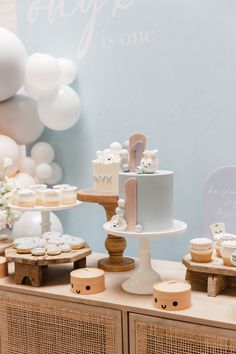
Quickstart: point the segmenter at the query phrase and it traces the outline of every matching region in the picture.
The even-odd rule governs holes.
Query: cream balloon
[[[53,161],[55,153],[53,148],[49,143],[43,142],[38,142],[32,147],[31,152],[31,156],[35,161],[37,164],[44,163],[50,163]]]
[[[36,167],[36,162],[30,157],[26,157],[20,161],[20,166],[19,171],[25,173],[26,173],[33,176],[35,175]]]
[[[36,168],[36,174],[38,178],[42,180],[46,180],[52,176],[52,168],[49,164],[45,163],[43,163],[39,164]]]
[[[19,188],[27,188],[34,184],[35,184],[35,179],[30,175],[26,173],[20,172],[14,176],[15,182],[16,187]]]
[[[0,102],[8,99],[12,97],[22,85],[24,80],[25,68],[27,58],[27,54],[25,48],[23,44],[17,36],[8,30],[4,28],[0,27],[0,84]]]
[[[0,131],[15,140],[19,144],[29,144],[33,142],[39,138],[43,132],[45,128],[38,116],[37,109],[37,105],[35,100],[31,98],[24,95],[15,95],[14,97],[4,102],[0,103]]]
[[[29,57],[26,65],[25,78],[26,87],[30,87],[34,90],[40,94],[40,92],[53,90],[58,85],[60,78],[60,68],[57,59],[52,56],[48,54],[42,53],[35,53]]]
[[[11,159],[12,163],[12,165],[7,168],[7,173],[6,173],[8,177],[12,177],[17,171],[19,167],[20,161],[20,151],[19,147],[14,140],[9,137],[4,135],[0,135],[0,161],[2,161],[6,157]]]
[[[39,99],[38,106],[38,113],[41,120],[45,126],[51,129],[60,131],[65,130],[70,128],[78,121],[81,111],[81,102],[79,97],[75,91],[71,88],[67,86],[61,86],[57,94],[47,99]]]
[[[12,236],[14,239],[20,237],[31,237],[36,236],[40,237],[41,235],[41,213],[39,212],[24,212],[16,222],[15,220],[12,231]],[[61,223],[58,217],[52,212],[50,213],[51,231],[53,231],[63,233],[63,228]]]
[[[58,61],[61,73],[60,79],[60,83],[63,84],[68,85],[72,83],[75,80],[77,71],[76,65],[70,60],[66,58],[59,58]]]
[[[52,169],[52,176],[45,181],[47,184],[52,185],[56,184],[61,181],[63,174],[62,168],[56,163],[54,161],[51,165]]]

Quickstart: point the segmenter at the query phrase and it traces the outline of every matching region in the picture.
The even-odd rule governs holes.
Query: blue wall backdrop
[[[96,150],[106,148],[113,141],[123,142],[134,132],[142,132],[147,135],[150,148],[158,147],[161,168],[174,170],[175,175],[174,210],[175,217],[187,222],[188,230],[186,234],[171,239],[167,238],[153,241],[153,256],[163,259],[180,260],[187,250],[189,238],[202,235],[202,203],[204,185],[208,177],[213,171],[221,166],[235,163],[236,141],[235,137],[236,119],[236,27],[235,19],[236,2],[232,0],[83,0],[45,0],[39,1],[25,0],[16,2],[18,33],[29,53],[46,52],[58,57],[68,57],[78,65],[78,77],[74,85],[80,96],[83,104],[83,112],[80,120],[76,126],[64,132],[54,132],[47,130],[42,139],[51,143],[56,149],[56,159],[64,168],[64,181],[76,185],[80,188],[92,186],[92,160],[95,156]],[[91,204],[83,205],[79,208],[65,212],[62,216],[65,231],[84,237],[95,251],[104,251],[105,235],[101,227],[106,217],[101,207]],[[127,255],[137,255],[137,241],[128,241]]]

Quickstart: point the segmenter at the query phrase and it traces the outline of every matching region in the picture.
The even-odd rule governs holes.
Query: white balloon
[[[45,163],[43,163],[39,164],[36,168],[36,172],[37,176],[38,177],[42,180],[46,180],[52,176],[52,168],[49,164]]]
[[[66,58],[59,58],[58,61],[60,68],[61,72],[60,81],[61,84],[69,85],[70,84],[75,80],[77,71],[76,65],[70,60]]]
[[[19,167],[20,161],[20,151],[19,147],[14,140],[9,137],[4,135],[0,135],[0,161],[2,161],[5,157],[10,158],[12,162],[11,166],[7,168],[7,176],[10,177],[14,175],[17,171]]]
[[[26,87],[31,87],[34,91],[39,93],[43,91],[49,91],[55,89],[59,82],[60,76],[60,68],[57,59],[52,56],[48,54],[40,53],[36,53],[31,55],[28,59],[26,66],[25,79]]]
[[[27,56],[25,48],[23,44],[17,36],[8,30],[4,28],[0,27],[0,84],[0,101],[3,101],[12,97],[23,84],[25,71],[25,67]]]
[[[65,130],[70,128],[78,121],[81,111],[81,102],[79,97],[75,91],[71,88],[67,86],[61,86],[57,94],[47,99],[39,99],[38,106],[38,113],[40,118],[44,125],[51,129],[60,131]]]
[[[29,83],[25,82],[22,91],[24,90],[24,92],[28,94],[30,96],[35,98],[48,97],[57,93],[59,89],[59,85],[56,85],[53,89],[47,90],[41,90],[31,86]]]
[[[14,223],[12,231],[12,236],[14,239],[20,237],[34,237],[32,236],[40,237],[41,235],[41,213],[39,212],[24,212],[16,222]],[[52,212],[50,213],[51,231],[53,231],[63,233],[63,228],[61,223],[58,217]]]
[[[35,179],[30,175],[26,173],[20,172],[14,176],[15,182],[17,188],[27,188],[34,184],[35,184]]]
[[[24,95],[15,95],[14,97],[4,102],[0,103],[0,131],[15,140],[19,144],[29,144],[33,142],[38,139],[43,132],[45,128],[38,116],[37,109],[37,105],[35,100],[31,98]]]
[[[53,162],[51,165],[52,169],[52,176],[46,180],[46,183],[50,185],[52,185],[56,184],[61,181],[63,174],[62,168],[57,163]]]
[[[30,157],[26,157],[20,161],[20,166],[19,171],[25,173],[26,173],[33,176],[35,175],[36,167],[36,162]]]
[[[37,164],[42,163],[50,163],[53,161],[55,153],[53,148],[49,143],[43,142],[38,142],[32,147],[31,152],[31,156],[35,161]]]

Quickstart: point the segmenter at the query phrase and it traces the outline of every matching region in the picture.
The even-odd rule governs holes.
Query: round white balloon
[[[26,87],[32,88],[36,94],[40,94],[40,92],[53,90],[58,85],[60,78],[60,67],[57,59],[52,56],[48,54],[40,53],[35,53],[29,57],[26,65],[25,78]]]
[[[42,180],[46,180],[52,176],[52,168],[49,164],[45,163],[43,163],[39,164],[36,168],[36,171],[37,177],[41,179]]]
[[[53,148],[49,143],[43,142],[38,142],[32,147],[31,152],[31,156],[35,161],[37,164],[44,163],[50,163],[53,161],[55,153]]]
[[[60,131],[65,130],[70,128],[78,121],[81,111],[81,102],[79,97],[75,91],[71,88],[67,86],[61,86],[57,94],[47,99],[40,99],[38,103],[38,113],[40,118],[44,125],[51,129]]]
[[[20,166],[19,171],[25,173],[26,173],[33,176],[35,175],[36,167],[36,162],[30,157],[26,157],[20,161]]]
[[[66,58],[59,58],[58,61],[60,68],[61,72],[60,81],[61,84],[69,85],[70,84],[75,80],[77,71],[76,65],[70,60]]]
[[[5,158],[10,158],[12,162],[12,165],[7,168],[7,176],[10,177],[14,175],[17,171],[19,167],[20,161],[20,151],[19,147],[14,140],[9,137],[4,135],[0,135],[0,163]]]
[[[27,56],[25,48],[23,44],[17,36],[8,30],[4,28],[0,27],[0,84],[0,101],[6,100],[12,97],[22,85],[24,80],[25,68]]]
[[[47,184],[52,185],[56,184],[61,181],[63,174],[62,168],[56,163],[54,161],[51,165],[52,169],[52,173],[51,177],[46,180],[46,182]]]
[[[35,100],[31,98],[24,95],[15,95],[14,97],[4,102],[0,103],[0,131],[15,140],[19,144],[29,144],[33,142],[39,138],[43,132],[45,127],[41,121],[38,116],[37,109],[37,105]]]
[[[14,176],[15,182],[17,188],[27,188],[34,184],[35,184],[35,179],[30,175],[26,173],[20,172]]]
[[[41,235],[41,213],[39,212],[24,212],[16,222],[15,220],[12,231],[12,236],[14,239],[20,237],[31,237],[36,236],[40,237]],[[50,213],[51,231],[53,231],[63,233],[63,228],[61,223],[58,217],[52,212]]]

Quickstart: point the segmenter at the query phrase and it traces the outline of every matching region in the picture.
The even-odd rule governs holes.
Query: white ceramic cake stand
[[[50,217],[50,212],[55,211],[60,211],[69,209],[77,206],[81,204],[83,202],[77,201],[76,203],[68,205],[54,206],[50,207],[40,206],[28,207],[24,207],[13,205],[9,205],[9,207],[13,210],[24,212],[28,211],[39,212],[41,213],[41,235],[42,233],[50,231],[51,226]]]
[[[141,233],[129,231],[117,231],[110,228],[109,221],[103,225],[104,230],[115,236],[136,238],[139,239],[139,263],[138,267],[124,283],[123,281],[122,288],[127,292],[135,294],[152,294],[153,290],[153,284],[161,280],[160,275],[152,268],[151,261],[151,249],[150,244],[152,239],[165,236],[174,236],[179,234],[184,233],[187,228],[186,223],[178,220],[174,220],[172,228],[164,231],[154,232],[141,232]]]

